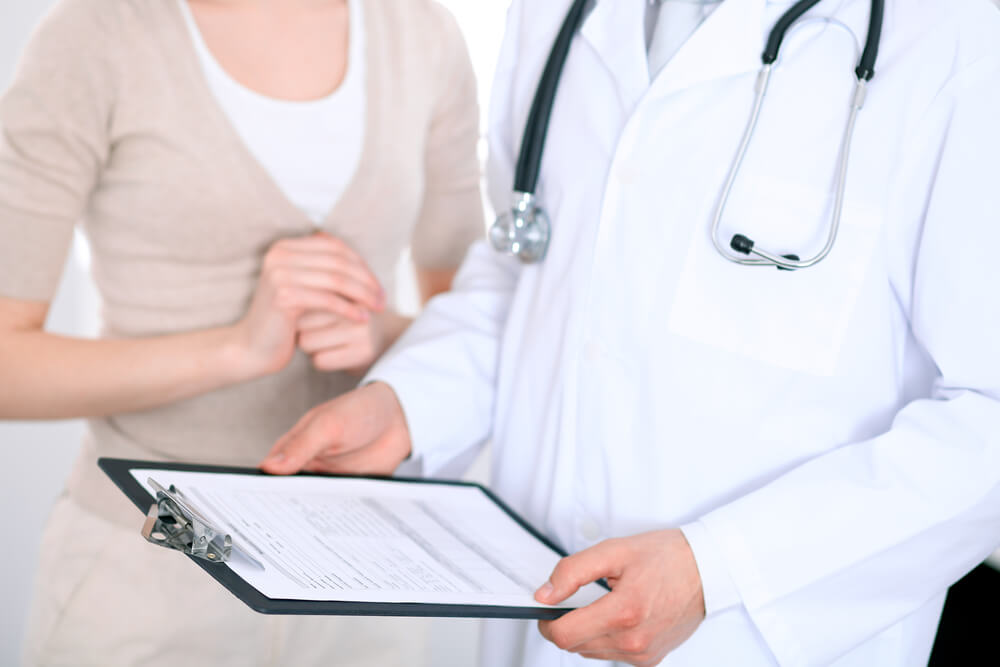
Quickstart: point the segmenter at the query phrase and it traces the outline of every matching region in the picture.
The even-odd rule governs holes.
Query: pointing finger
[[[260,465],[263,470],[272,474],[293,474],[299,471],[320,452],[336,443],[338,436],[338,422],[322,418],[322,407],[306,415],[303,420],[278,442],[269,455]]]
[[[341,474],[359,476],[388,476],[394,473],[400,462],[392,458],[387,450],[378,446],[378,442],[371,445],[333,456],[322,455],[306,465],[305,471],[328,474]]]

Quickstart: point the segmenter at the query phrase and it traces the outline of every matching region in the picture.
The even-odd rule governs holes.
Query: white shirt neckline
[[[288,200],[319,227],[326,221],[352,180],[360,162],[365,136],[366,88],[365,30],[362,0],[349,0],[349,31],[348,64],[343,80],[336,90],[323,98],[301,101],[273,98],[253,90],[234,79],[222,66],[208,48],[186,0],[177,0],[210,91],[246,148]]]
[[[357,87],[363,81],[364,59],[364,27],[362,6],[360,0],[348,0],[349,18],[349,40],[347,65],[343,79],[336,89],[321,98],[309,100],[290,100],[273,97],[257,91],[243,84],[233,77],[221,64],[208,46],[191,10],[187,0],[177,0],[198,56],[208,77],[213,85],[217,82],[225,86],[228,92],[260,102],[293,108],[306,108],[331,104]]]

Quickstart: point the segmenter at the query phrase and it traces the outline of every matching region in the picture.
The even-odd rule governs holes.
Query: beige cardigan
[[[208,89],[177,5],[168,0],[63,0],[38,29],[0,106],[0,296],[48,301],[55,291],[75,224],[80,220],[92,246],[94,277],[102,299],[103,336],[142,337],[221,326],[238,321],[250,302],[264,251],[279,238],[309,234],[314,226],[282,193],[242,143]],[[397,260],[410,243],[416,264],[430,268],[454,268],[483,229],[476,149],[478,117],[474,76],[464,43],[451,15],[430,0],[365,0],[367,112],[363,155],[353,181],[323,227],[360,251],[391,294]],[[95,467],[98,455],[254,466],[281,433],[311,407],[353,386],[350,376],[315,372],[301,353],[282,373],[146,412],[90,420],[89,435],[69,483],[69,492],[84,506],[122,524],[135,526],[140,517]]]

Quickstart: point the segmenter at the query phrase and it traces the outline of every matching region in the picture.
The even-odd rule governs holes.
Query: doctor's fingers
[[[595,650],[593,651],[583,651],[575,652],[579,655],[590,660],[598,660],[632,665],[635,667],[655,667],[661,663],[666,656],[652,656],[645,654],[630,654],[612,650]]]
[[[670,644],[653,635],[650,631],[637,629],[623,633],[618,633],[605,637],[596,639],[578,646],[570,651],[586,658],[624,663],[638,667],[651,667],[660,664],[677,644]]]
[[[341,430],[336,419],[330,417],[327,413],[335,410],[339,399],[334,400],[316,407],[305,414],[294,427],[277,441],[260,467],[267,472],[274,474],[293,474],[298,472],[317,455],[325,449],[334,445],[337,441]]]
[[[645,649],[645,644],[640,645],[639,639],[645,639],[641,631],[642,615],[639,610],[630,607],[624,597],[611,592],[589,605],[572,611],[556,620],[539,622],[538,627],[542,636],[564,651],[579,652],[585,650],[614,651],[622,653],[637,653]]]
[[[625,560],[627,550],[623,541],[618,539],[610,539],[560,560],[554,569],[547,582],[534,594],[537,601],[547,604],[557,604],[569,597],[585,584],[591,583],[603,578],[616,578],[620,576]]]
[[[381,382],[374,382],[342,395],[309,411],[298,424],[277,442],[266,459],[261,464],[261,469],[276,474],[291,474],[297,472],[318,455],[335,456],[373,444],[392,447],[391,457],[401,462],[410,455],[411,447],[406,419],[395,393],[389,385]],[[383,438],[391,432],[392,438]]]
[[[338,443],[324,435],[317,421],[311,418],[308,422],[304,420],[276,445],[272,453],[262,466],[266,471],[284,475],[285,468],[292,468],[291,473],[302,470],[307,472],[333,474],[372,475],[391,475],[405,457],[400,444],[393,441],[401,436],[397,433],[388,432],[367,443]]]
[[[636,666],[658,665],[669,652],[673,645],[655,633],[653,629],[641,625],[630,630],[615,631],[608,635],[590,640],[568,650],[587,658],[625,663]]]
[[[339,270],[323,270],[298,266],[273,266],[264,270],[262,278],[274,286],[298,286],[326,290],[370,310],[377,311],[383,309],[385,297],[378,284],[363,280]]]
[[[401,414],[402,410],[391,389],[380,383],[373,383],[339,396],[308,411],[291,430],[279,439],[261,466],[265,471],[277,474],[289,474],[297,472],[320,453],[337,454],[365,446],[390,429],[394,420],[405,422]]]
[[[366,475],[373,476],[391,476],[402,461],[395,453],[397,448],[392,446],[386,439],[394,436],[387,436],[364,447],[342,454],[322,453],[307,464],[304,469],[309,472],[332,474]]]

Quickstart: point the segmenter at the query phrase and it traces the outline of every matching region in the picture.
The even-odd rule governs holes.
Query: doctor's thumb
[[[560,560],[550,576],[549,581],[536,591],[535,600],[545,604],[558,604],[570,597],[581,587],[609,576],[616,576],[619,561],[615,557],[615,549],[613,541],[606,541]]]

